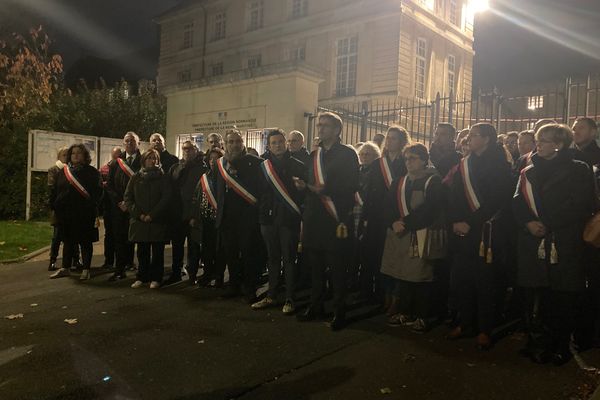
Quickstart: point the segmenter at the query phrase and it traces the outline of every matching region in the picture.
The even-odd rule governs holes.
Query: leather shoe
[[[300,322],[304,322],[313,321],[322,317],[323,315],[323,311],[322,307],[318,306],[309,306],[304,310],[300,313],[296,315],[297,320]]]
[[[345,315],[344,313],[335,313],[333,318],[330,322],[330,327],[332,331],[338,331],[342,329],[346,326],[346,322]]]
[[[477,336],[476,341],[478,350],[483,351],[488,351],[492,346],[492,341],[489,335],[488,335],[484,333],[481,333]]]

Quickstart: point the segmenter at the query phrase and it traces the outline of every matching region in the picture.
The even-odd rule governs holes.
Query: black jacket
[[[366,195],[363,199],[365,203],[363,210],[363,220],[368,221],[368,225],[382,225],[384,214],[384,204],[386,196],[389,191],[385,183],[381,166],[381,159],[376,159],[369,167],[369,171],[365,188]],[[404,157],[400,156],[393,161],[388,159],[388,164],[392,174],[392,181],[407,174]]]
[[[124,199],[124,195],[130,178],[121,168],[118,162],[114,161],[110,166],[107,184],[106,187],[106,192],[111,199],[111,203],[115,206]],[[135,158],[130,166],[134,173],[139,171],[141,167],[141,155],[138,149]],[[119,157],[126,162],[127,155],[125,152]]]
[[[356,151],[350,147],[337,142],[328,151],[324,150],[323,159],[324,168],[325,188],[322,194],[330,197],[335,205],[340,221],[344,223],[349,230],[348,235],[352,236],[353,217],[352,213],[355,201],[355,194],[358,189],[358,182],[359,166]],[[304,222],[303,241],[304,247],[331,251],[337,249],[336,230],[339,223],[326,210],[319,196],[307,189],[303,217]],[[317,152],[313,151],[308,170],[308,184],[315,184],[313,157],[316,157]]]
[[[56,225],[61,226],[63,230],[65,240],[75,241],[80,240],[84,242],[92,242],[98,240],[98,231],[95,225],[98,207],[102,196],[102,191],[101,178],[99,172],[92,166],[87,165],[71,169],[72,173],[90,195],[90,198],[85,198],[70,184],[62,170],[57,175],[50,197],[50,206],[55,213],[56,219]]]
[[[453,141],[448,148],[444,148],[434,143],[431,145],[430,152],[430,158],[431,162],[434,166],[442,178],[445,177],[452,168],[459,163],[462,157],[460,153],[455,150],[455,144]]]
[[[290,152],[291,156],[295,158],[300,161],[308,168],[308,165],[312,160],[310,153],[305,149],[307,148],[302,147],[301,149],[295,152]]]
[[[527,287],[550,287],[555,290],[564,291],[582,291],[585,287],[584,242],[582,236],[585,224],[596,210],[595,195],[595,186],[592,173],[585,163],[573,159],[572,154],[568,150],[560,152],[553,160],[546,160],[536,155],[532,156],[533,166],[523,172],[531,184],[532,190],[537,201],[538,217],[530,210],[521,188],[522,176],[513,197],[513,209],[520,230],[519,239],[518,284]],[[549,258],[550,250],[546,259],[538,259],[538,251],[542,239],[531,235],[525,225],[531,221],[541,221],[548,230],[545,243],[549,251],[554,241],[559,263],[551,266]]]
[[[160,161],[162,168],[162,170],[166,173],[168,173],[175,164],[179,163],[180,160],[174,155],[170,154],[167,150],[164,150],[160,155]]]
[[[217,215],[216,228],[234,229],[250,227],[255,227],[258,223],[258,204],[252,205],[245,200],[232,189],[228,188],[221,174],[217,172]],[[250,154],[245,154],[236,160],[228,162],[233,171],[231,172],[254,197],[258,199],[264,186],[264,180],[260,165],[263,159]]]
[[[189,221],[194,215],[192,204],[196,187],[201,177],[206,171],[206,167],[203,160],[203,156],[200,152],[196,158],[187,162],[180,160],[177,164],[173,165],[169,171],[169,175],[172,186],[175,192],[172,197],[171,204],[171,215],[178,221]]]
[[[272,225],[285,226],[293,230],[299,231],[301,219],[301,215],[292,210],[284,201],[268,179],[265,176],[261,195],[259,201],[259,223],[262,225]],[[294,184],[292,177],[297,177],[305,181],[307,180],[307,170],[305,165],[300,161],[292,157],[287,151],[280,160],[269,153],[269,157],[278,175],[290,196],[298,206],[302,209],[304,193],[297,190]]]
[[[507,161],[505,151],[501,145],[493,144],[479,156],[474,153],[471,154],[471,178],[480,202],[480,208],[475,211],[471,210],[466,196],[462,174],[458,170],[454,175],[450,185],[449,196],[449,223],[465,222],[471,227],[469,232],[463,239],[453,235],[454,239],[459,240],[457,251],[466,251],[474,254],[479,252],[479,245],[481,241],[481,235],[484,224],[492,219],[496,220],[502,210],[509,209],[514,186],[511,171],[511,164]],[[492,243],[497,241],[492,239]]]

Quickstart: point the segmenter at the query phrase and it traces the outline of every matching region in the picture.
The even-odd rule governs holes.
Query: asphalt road
[[[444,338],[447,329],[441,325],[423,336],[403,329],[386,327],[383,316],[362,317],[371,310],[364,308],[354,309],[350,315],[359,319],[343,331],[334,333],[322,322],[300,324],[292,317],[283,316],[279,308],[268,311],[253,311],[239,300],[222,300],[219,290],[193,288],[184,283],[155,291],[129,288],[134,276],[115,284],[107,283],[105,274],[81,284],[75,277],[47,280],[46,261],[36,261],[23,264],[0,266],[0,400],[25,399],[198,399],[202,400],[243,399],[305,400],[312,399],[368,400],[374,399],[580,399],[590,395],[597,379],[594,373],[584,372],[574,360],[562,367],[534,365],[516,354],[524,342],[517,335],[504,338],[488,353],[477,352],[471,339],[448,343]],[[600,351],[594,350],[581,355],[588,364],[600,366]],[[4,317],[21,313],[24,317],[10,320]],[[64,319],[78,319],[76,324],[67,324]]]

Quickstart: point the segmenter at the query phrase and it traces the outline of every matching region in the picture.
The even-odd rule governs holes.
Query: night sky
[[[485,89],[495,86],[500,88],[515,87],[537,81],[543,82],[562,78],[567,75],[584,75],[588,72],[600,73],[600,0],[491,0],[492,9],[476,17],[476,51],[474,85]],[[122,68],[128,70],[128,78],[152,77],[156,70],[158,51],[158,30],[152,18],[177,4],[181,0],[0,0],[0,32],[11,30],[21,30],[25,27],[43,24],[55,42],[55,50],[63,55],[67,70],[77,67],[83,57],[94,63],[97,58],[116,59]]]

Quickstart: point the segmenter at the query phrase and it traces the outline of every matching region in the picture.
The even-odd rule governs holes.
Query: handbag
[[[583,234],[583,240],[587,243],[597,248],[600,248],[600,213],[596,213],[586,224]]]

